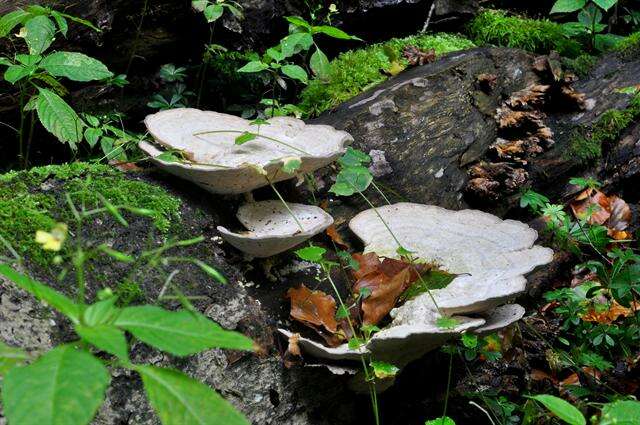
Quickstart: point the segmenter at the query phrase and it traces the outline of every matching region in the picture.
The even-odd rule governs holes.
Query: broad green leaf
[[[291,34],[282,39],[280,43],[281,51],[284,57],[287,58],[299,52],[308,50],[313,44],[313,38],[311,34],[304,32]]]
[[[249,132],[245,132],[235,138],[235,144],[237,145],[241,145],[253,140],[257,138],[257,134]]]
[[[310,246],[295,251],[296,255],[301,259],[306,261],[315,262],[321,262],[326,251],[324,248],[315,246]]]
[[[437,419],[427,420],[424,425],[456,425],[455,421],[451,418],[447,416],[443,416],[445,417],[435,418]]]
[[[62,16],[67,19],[85,26],[97,32],[102,32],[102,30],[89,21],[75,16],[64,13],[58,13]]]
[[[362,166],[347,167],[341,170],[336,179],[336,183],[330,188],[330,192],[340,196],[350,196],[356,193],[360,193],[367,189],[373,180],[373,177],[368,169]]]
[[[283,159],[282,171],[289,174],[293,174],[296,170],[300,169],[302,162],[300,157],[288,157]]]
[[[439,328],[446,329],[454,329],[459,323],[460,322],[456,319],[451,317],[441,317],[436,320],[436,324]]]
[[[275,47],[267,49],[266,54],[277,62],[281,61],[285,58],[281,51],[280,51],[279,47]]]
[[[374,374],[378,379],[387,379],[396,376],[400,369],[396,366],[392,364],[380,361],[371,361],[370,365],[373,368]]]
[[[237,72],[250,73],[254,73],[263,71],[269,68],[269,66],[260,61],[251,61],[239,69],[238,68]]]
[[[96,358],[86,351],[77,349],[69,345],[62,345],[48,352],[31,365],[12,369],[5,377],[2,390],[4,414],[10,424],[29,425],[55,425],[88,424],[102,403],[105,391],[110,381],[110,376],[105,366]]]
[[[128,347],[125,335],[123,331],[112,325],[85,326],[79,323],[75,328],[76,333],[83,339],[94,346],[123,360],[128,361]]]
[[[360,166],[372,162],[370,156],[359,150],[355,149],[351,147],[348,147],[345,153],[338,161],[343,167],[347,167]]]
[[[113,322],[121,310],[115,306],[118,297],[113,296],[104,300],[96,302],[86,308],[82,316],[82,323],[88,326],[95,326],[113,323]]]
[[[58,95],[47,89],[39,88],[39,96],[36,104],[36,108],[40,121],[44,127],[61,141],[69,143],[71,147],[75,149],[75,145],[81,141],[83,136],[83,123],[73,109]]]
[[[26,31],[24,34],[24,38],[29,48],[29,53],[38,55],[47,50],[53,41],[56,29],[54,23],[47,17],[43,15],[40,15],[30,19],[26,22],[24,27]]]
[[[10,346],[1,341],[0,342],[0,377],[4,376],[8,371],[17,366],[23,363],[29,359],[29,355],[24,351],[22,349]]]
[[[68,317],[75,323],[79,323],[79,307],[71,299],[49,287],[17,272],[7,264],[0,264],[0,274],[12,281],[17,286],[33,295],[39,300],[46,302],[50,306]]]
[[[39,55],[33,55],[17,54],[16,56],[16,60],[20,63],[26,66],[31,66],[35,65],[39,62],[41,61],[42,57]]]
[[[89,127],[85,129],[84,133],[84,137],[92,149],[96,144],[97,144],[100,138],[103,134],[103,133],[102,129]]]
[[[437,289],[441,289],[447,286],[455,279],[457,275],[448,273],[440,270],[429,270],[421,275],[420,279],[413,284],[402,293],[401,298],[405,300],[411,299],[423,293]]]
[[[309,83],[308,82],[308,74],[301,66],[288,64],[281,68],[282,73],[291,78],[300,81],[305,84]]]
[[[546,394],[542,394],[529,397],[543,404],[544,406],[561,420],[570,425],[586,425],[586,421],[584,415],[575,407],[566,401],[558,397]]]
[[[307,21],[300,17],[296,16],[291,16],[289,17],[285,17],[286,20],[290,23],[296,26],[304,28],[310,31],[312,27]]]
[[[14,84],[26,77],[36,70],[35,66],[12,65],[5,69],[4,78],[8,83]]]
[[[212,348],[222,348],[242,350],[253,350],[253,343],[250,339],[239,333],[222,329],[219,325],[199,314],[187,310],[169,311],[156,306],[144,306],[128,307],[123,310],[114,323],[117,326],[128,331],[140,340],[163,351],[180,356],[184,356],[196,353]]]
[[[316,76],[322,80],[326,80],[329,79],[330,69],[330,63],[326,55],[317,47],[310,59],[310,65],[311,69]]]
[[[226,8],[232,13],[235,18],[239,19],[243,19],[243,15],[240,9],[237,7],[229,3],[222,3],[222,6]]]
[[[598,51],[605,52],[613,49],[625,38],[614,34],[595,34],[594,46]]]
[[[211,23],[217,20],[222,16],[224,12],[224,8],[220,5],[218,4],[214,4],[216,5],[208,5],[204,10],[204,15],[208,23]]]
[[[562,32],[564,36],[570,37],[574,37],[582,34],[586,34],[588,32],[589,28],[580,22],[570,22],[562,24]]]
[[[6,57],[0,57],[0,66],[9,66],[13,65],[13,62]]]
[[[550,13],[567,13],[574,12],[583,8],[586,4],[586,0],[558,0],[551,9]]]
[[[208,3],[209,3],[208,0],[193,0],[192,3],[192,7],[196,10],[200,12],[204,12],[205,9]]]
[[[475,334],[466,332],[462,334],[461,339],[464,346],[468,348],[476,348],[478,344],[478,336]]]
[[[594,3],[604,10],[607,11],[616,4],[618,3],[618,0],[593,0]]]
[[[633,400],[623,400],[610,403],[604,405],[602,409],[599,425],[636,425],[640,417],[640,402]]]
[[[164,425],[249,425],[249,421],[229,403],[213,390],[204,384],[178,371],[150,366],[137,366],[136,370],[141,376],[149,401]]]
[[[95,59],[81,53],[73,52],[56,52],[45,57],[39,65],[52,75],[58,77],[65,77],[71,80],[83,82],[106,79],[114,76],[103,63]]]
[[[0,19],[0,38],[5,37],[17,26],[24,23],[31,15],[30,13],[20,9],[14,11],[4,15]]]
[[[57,25],[59,30],[65,37],[67,36],[68,28],[68,24],[66,18],[60,13],[56,11],[52,11],[51,13],[51,17],[53,18]]]
[[[322,33],[329,36],[333,38],[347,40],[361,40],[359,37],[352,36],[341,30],[337,28],[330,26],[322,25],[324,26],[314,26],[312,30],[313,33]]]

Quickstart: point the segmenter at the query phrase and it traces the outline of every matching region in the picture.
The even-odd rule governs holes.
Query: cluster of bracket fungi
[[[534,83],[521,90],[511,94],[496,111],[495,117],[498,134],[496,141],[490,146],[485,159],[471,166],[468,172],[470,179],[467,186],[467,193],[476,199],[495,201],[517,192],[528,180],[527,165],[531,159],[547,151],[554,143],[554,132],[547,126],[545,113],[551,106],[564,110],[584,110],[586,106],[585,95],[577,92],[571,85],[576,79],[575,75],[563,71],[559,56],[555,52],[549,55],[537,57],[532,67],[543,83]],[[477,81],[483,91],[491,92],[495,84],[495,76],[488,74],[480,74]]]
[[[488,333],[504,327],[520,319],[525,314],[522,306],[507,303],[525,290],[525,274],[552,260],[552,250],[534,245],[538,234],[524,223],[500,218],[477,210],[450,211],[436,206],[409,203],[399,203],[361,212],[350,221],[349,227],[364,243],[366,252],[374,252],[381,257],[398,258],[399,243],[421,261],[436,263],[448,272],[458,276],[446,287],[418,295],[390,311],[391,323],[371,338],[365,345],[353,350],[346,343],[337,347],[329,347],[310,339],[300,337],[285,329],[278,330],[287,337],[296,336],[299,347],[306,353],[319,359],[349,363],[363,355],[401,367],[463,332]],[[327,126],[310,125],[293,118],[272,118],[260,126],[235,116],[189,109],[175,109],[148,116],[145,123],[158,146],[143,141],[140,146],[158,166],[175,175],[193,182],[216,194],[243,194],[262,186],[296,176],[281,171],[283,163],[293,155],[301,159],[301,166],[296,172],[309,172],[332,163],[343,153],[352,139],[349,134]],[[234,233],[222,227],[217,228],[228,243],[253,257],[268,257],[292,248],[324,230],[333,223],[333,218],[318,207],[274,201],[248,202],[239,207],[237,218],[249,231],[242,233]],[[189,160],[175,161],[163,157],[161,148],[180,152]],[[436,323],[440,317],[455,317],[455,326],[443,328]],[[261,135],[245,143],[236,144],[237,136],[248,132]]]

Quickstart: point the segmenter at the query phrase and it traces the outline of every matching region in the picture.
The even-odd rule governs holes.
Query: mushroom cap
[[[525,308],[517,304],[507,304],[496,308],[483,315],[486,322],[484,325],[474,330],[474,333],[481,335],[486,335],[506,327],[519,320],[525,315]]]
[[[416,258],[436,263],[449,272],[458,275],[447,287],[419,295],[392,312],[392,317],[404,323],[425,323],[432,311],[439,309],[446,314],[460,314],[486,311],[504,303],[525,290],[526,284],[525,274],[530,272],[537,266],[549,263],[553,258],[553,250],[534,245],[538,233],[525,224],[514,220],[503,220],[493,215],[477,210],[454,211],[435,206],[410,203],[400,203],[376,209],[403,247],[413,252]],[[375,252],[380,256],[397,257],[398,245],[375,211],[371,209],[358,214],[349,222],[349,227],[365,243],[365,252]],[[436,307],[431,297],[435,298]]]
[[[194,182],[213,193],[224,194],[240,194],[268,184],[267,179],[257,171],[256,167],[263,167],[272,183],[292,178],[296,175],[281,171],[285,158],[298,157],[302,161],[297,173],[311,172],[329,164],[338,158],[353,139],[349,134],[326,125],[308,125],[298,119],[290,117],[277,117],[269,119],[268,124],[256,125],[238,116],[187,108],[181,108],[162,111],[145,117],[145,124],[157,143],[167,148],[184,152],[191,162],[171,162],[155,158],[163,152],[151,144],[143,141],[139,146],[157,165],[173,174]],[[236,138],[245,132],[256,133],[261,136],[240,145],[235,143]],[[212,131],[221,133],[196,134]]]
[[[319,207],[301,204],[291,203],[286,203],[304,230],[303,232],[285,206],[281,201],[271,200],[250,203],[242,205],[237,212],[237,218],[249,231],[242,233],[234,233],[221,226],[217,227],[225,240],[238,249],[252,256],[262,258],[269,257],[285,251],[301,243],[329,227],[333,222],[333,218]]]

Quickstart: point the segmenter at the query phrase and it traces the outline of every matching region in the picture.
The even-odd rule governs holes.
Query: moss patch
[[[615,50],[620,52],[624,55],[633,55],[640,52],[640,30],[628,36],[623,39],[616,45]]]
[[[383,43],[372,45],[365,48],[343,53],[331,62],[329,82],[317,80],[312,80],[302,93],[299,106],[311,116],[315,116],[342,103],[356,96],[371,87],[385,81],[388,77],[380,71],[387,70],[391,67],[391,63],[384,51],[391,49],[398,57],[402,57],[402,50],[407,46],[415,46],[421,49],[434,49],[438,55],[446,53],[476,47],[473,43],[465,38],[455,35],[442,33],[431,35],[421,35],[398,39],[392,39]],[[408,64],[402,58],[403,65]]]
[[[54,254],[42,250],[33,238],[37,230],[49,230],[58,222],[70,222],[72,217],[64,198],[64,193],[69,193],[74,201],[79,205],[82,198],[87,209],[102,207],[99,194],[115,205],[135,207],[154,211],[152,218],[155,227],[162,233],[168,233],[172,222],[178,222],[181,202],[161,188],[136,180],[125,178],[122,173],[108,166],[83,163],[76,163],[57,166],[38,167],[27,171],[13,172],[0,176],[0,233],[19,254],[44,267],[52,258]]]
[[[635,95],[626,109],[622,110],[610,110],[603,113],[596,123],[589,128],[585,129],[579,129],[574,132],[570,141],[569,149],[567,153],[567,157],[576,157],[580,159],[581,163],[587,163],[602,156],[602,151],[604,143],[611,143],[616,141],[622,133],[636,118],[640,116],[640,95]]]
[[[587,76],[593,68],[597,62],[597,57],[588,54],[584,54],[572,59],[570,58],[563,58],[563,64],[578,76],[583,77]]]
[[[563,56],[576,57],[583,53],[579,43],[566,37],[563,33],[561,26],[555,22],[517,17],[518,16],[508,16],[506,12],[498,10],[485,10],[476,17],[468,26],[468,31],[473,41],[480,46],[488,44],[506,47],[518,48],[537,53],[543,54],[555,50]]]

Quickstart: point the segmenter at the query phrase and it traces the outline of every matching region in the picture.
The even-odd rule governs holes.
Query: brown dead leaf
[[[321,291],[312,291],[302,284],[299,288],[290,288],[287,292],[287,296],[291,301],[291,309],[290,314],[292,318],[300,322],[317,330],[320,326],[328,331],[333,334],[337,332],[338,325],[335,318],[336,312],[336,303],[333,297]]]
[[[333,224],[327,228],[326,233],[332,240],[335,244],[343,247],[348,249],[349,245],[345,242],[340,234],[337,230],[336,226]]]
[[[529,378],[533,381],[539,381],[548,380],[553,383],[557,385],[557,380],[545,371],[538,369],[532,369],[529,375]]]
[[[610,203],[610,212],[611,214],[608,221],[607,226],[611,231],[623,231],[628,228],[632,218],[632,211],[626,202],[617,196],[614,195],[609,197]]]
[[[436,54],[434,49],[424,50],[419,49],[415,46],[406,46],[403,51],[403,57],[408,61],[411,66],[420,66],[436,61]]]
[[[575,217],[579,219],[586,219],[590,209],[592,213],[588,220],[588,224],[595,224],[602,225],[608,220],[611,215],[611,203],[609,198],[602,192],[596,189],[588,188],[578,194],[574,200],[570,204],[571,209]]]
[[[629,317],[634,315],[636,311],[640,310],[640,303],[634,303],[628,308],[621,305],[614,301],[613,301],[610,307],[606,311],[597,312],[593,309],[590,310],[580,318],[583,320],[589,322],[595,322],[603,324],[609,324],[616,321],[620,317]]]

